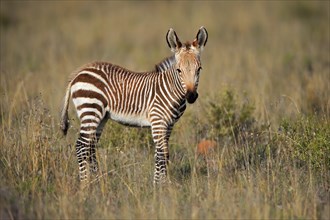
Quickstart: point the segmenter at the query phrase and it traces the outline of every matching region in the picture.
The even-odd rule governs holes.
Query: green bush
[[[281,123],[279,132],[282,134],[282,141],[286,141],[287,145],[290,149],[293,157],[297,162],[298,166],[310,166],[314,169],[319,169],[323,168],[330,169],[330,125],[328,119],[325,117],[321,118],[317,118],[313,116],[308,117],[301,115],[295,120],[284,119]]]
[[[245,93],[243,99],[241,99],[231,90],[227,90],[222,94],[214,98],[207,103],[206,124],[195,127],[205,130],[199,132],[205,137],[216,141],[219,148],[229,147],[228,150],[232,156],[231,160],[222,161],[227,169],[232,170],[242,169],[244,170],[253,167],[256,171],[272,161],[286,161],[287,163],[281,165],[280,169],[289,164],[304,169],[312,169],[316,171],[324,171],[330,169],[330,127],[328,117],[308,116],[301,114],[294,118],[288,119],[283,119],[278,127],[271,127],[269,124],[257,123],[253,114],[255,107],[251,102],[239,100],[249,100]]]
[[[226,90],[222,95],[219,95],[208,103],[208,111],[206,114],[211,133],[210,136],[214,139],[218,140],[227,136],[232,136],[236,138],[241,130],[249,130],[253,128],[255,120],[253,116],[254,109],[255,109],[253,104],[247,101],[242,104],[238,102],[234,92],[230,90]]]

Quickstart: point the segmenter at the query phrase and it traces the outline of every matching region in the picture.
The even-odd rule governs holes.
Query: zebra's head
[[[177,72],[180,76],[181,82],[185,90],[188,103],[194,103],[198,97],[197,89],[199,80],[199,74],[201,69],[202,69],[200,57],[201,52],[206,44],[208,38],[208,34],[205,28],[201,27],[198,32],[196,37],[193,42],[181,43],[175,31],[171,28],[167,33],[166,39],[171,51],[175,54],[176,64],[175,64]]]

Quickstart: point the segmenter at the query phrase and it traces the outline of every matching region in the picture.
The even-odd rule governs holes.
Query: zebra
[[[169,160],[168,144],[173,126],[183,114],[186,108],[186,101],[191,104],[195,102],[198,97],[197,90],[200,72],[202,68],[200,57],[202,51],[208,40],[208,31],[202,26],[198,31],[195,39],[191,42],[181,43],[175,31],[171,27],[167,32],[166,41],[173,54],[155,66],[154,70],[146,72],[134,72],[114,64],[106,62],[94,62],[86,65],[73,72],[68,84],[61,113],[60,128],[66,136],[69,126],[68,109],[71,96],[80,122],[80,131],[76,143],[76,151],[79,167],[79,181],[87,181],[90,172],[96,173],[98,169],[95,147],[99,140],[106,122],[111,119],[124,125],[140,127],[150,127],[155,148],[154,184],[167,182],[167,168]]]

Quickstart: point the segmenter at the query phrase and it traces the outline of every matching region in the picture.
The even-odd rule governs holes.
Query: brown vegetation
[[[207,140],[203,140],[199,142],[197,146],[197,154],[200,155],[204,156],[208,155],[208,154],[213,152],[216,146],[216,142],[215,141]]]

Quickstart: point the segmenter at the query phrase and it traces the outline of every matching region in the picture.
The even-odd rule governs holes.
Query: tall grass
[[[126,2],[27,2],[1,1],[0,16],[0,58],[1,96],[0,109],[1,139],[0,156],[0,219],[30,218],[34,219],[57,218],[165,218],[170,219],[185,218],[204,219],[235,218],[254,219],[277,218],[309,218],[328,219],[330,210],[330,163],[330,83],[329,79],[330,63],[329,2],[206,2],[146,2],[142,3]],[[152,69],[154,64],[170,54],[164,37],[168,28],[173,27],[182,40],[192,39],[201,25],[206,26],[210,37],[202,57],[203,68],[199,89],[200,97],[194,105],[189,105],[187,111],[174,128],[170,143],[170,175],[171,183],[154,188],[152,183],[154,160],[154,151],[150,132],[146,129],[127,128],[110,121],[106,126],[97,150],[100,172],[91,179],[87,187],[82,187],[78,180],[78,166],[75,155],[75,140],[79,127],[74,111],[70,110],[72,125],[66,138],[59,131],[59,112],[69,74],[80,65],[95,60],[107,60],[134,70]],[[198,155],[196,151],[197,144],[204,139],[216,141],[216,147],[210,155]]]

